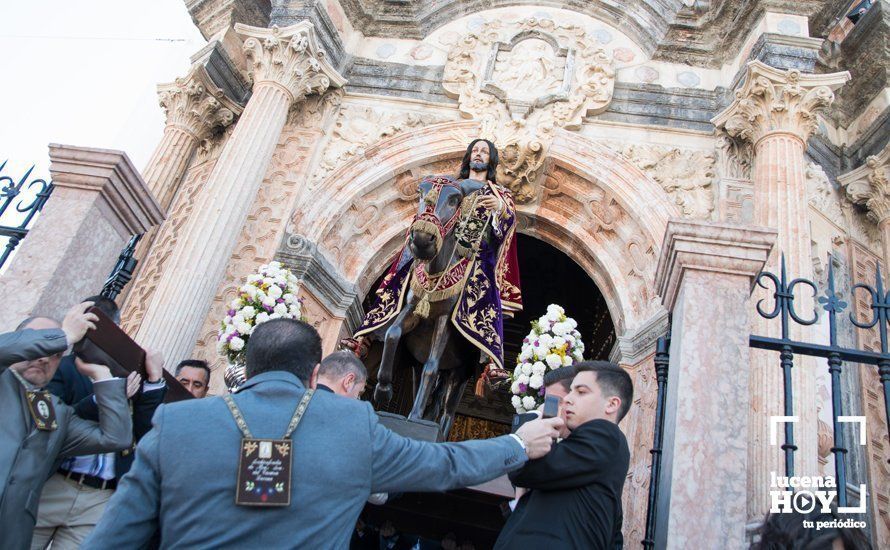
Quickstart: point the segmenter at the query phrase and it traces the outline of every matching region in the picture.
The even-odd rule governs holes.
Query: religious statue
[[[495,146],[488,140],[476,139],[469,145],[463,158],[459,176],[426,176],[419,184],[420,198],[418,210],[406,236],[405,245],[396,257],[376,293],[376,301],[353,338],[345,343],[357,351],[366,348],[369,338],[383,339],[383,349],[374,396],[376,403],[387,403],[392,397],[392,376],[405,352],[420,365],[415,376],[415,400],[409,418],[438,421],[442,433],[447,436],[466,385],[483,361],[503,370],[503,317],[522,309],[515,241],[515,208],[511,192],[496,183],[498,156]]]

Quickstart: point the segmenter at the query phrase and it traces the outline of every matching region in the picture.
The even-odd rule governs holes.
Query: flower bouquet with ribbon
[[[250,335],[258,325],[266,321],[279,318],[302,319],[302,301],[298,296],[299,285],[297,277],[275,260],[260,267],[257,273],[248,276],[245,283],[238,289],[238,295],[232,300],[218,333],[217,348],[219,353],[226,356],[229,363],[225,375],[225,382],[230,390],[236,390],[244,381],[244,366],[247,347]]]
[[[565,315],[565,311],[560,305],[550,304],[547,309],[547,313],[532,323],[532,330],[525,338],[517,361],[517,365],[510,378],[511,403],[518,414],[534,410],[543,405],[545,389],[543,383],[543,376],[551,370],[570,365],[583,360],[584,345],[575,320]]]

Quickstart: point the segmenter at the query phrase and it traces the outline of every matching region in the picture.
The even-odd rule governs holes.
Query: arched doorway
[[[615,330],[605,298],[589,275],[567,255],[553,246],[531,235],[519,234],[517,243],[524,310],[504,323],[505,367],[513,368],[523,340],[530,329],[531,322],[545,313],[547,305],[554,303],[562,305],[577,322],[586,348],[585,358],[605,360],[615,340]],[[477,548],[491,547],[504,522],[499,510],[500,498],[471,491],[463,490],[443,495],[427,494],[402,495],[383,506],[367,506],[364,515],[370,529],[390,522],[395,530],[406,538],[422,537],[431,541],[440,541],[449,533],[454,533],[458,543],[469,541]],[[471,384],[464,394],[449,440],[454,441],[492,437],[508,433],[514,412],[510,403],[510,394],[506,388],[498,389],[490,400],[478,400]],[[395,399],[381,410],[407,415],[413,401],[411,373],[405,370],[397,374],[394,381]],[[364,306],[369,307],[382,273],[366,297]],[[372,374],[371,387],[375,381]]]

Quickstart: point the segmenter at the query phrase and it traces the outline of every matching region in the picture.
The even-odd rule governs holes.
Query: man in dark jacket
[[[133,442],[130,447],[117,452],[66,458],[59,466],[57,471],[47,482],[41,495],[39,511],[31,549],[44,549],[52,542],[53,550],[79,547],[98,521],[119,480],[128,472],[133,462],[135,445],[151,428],[152,415],[165,398],[166,388],[163,378],[163,361],[158,354],[150,353],[146,359],[146,372],[149,379],[143,383],[139,375],[133,372],[127,379],[127,397],[131,399]],[[92,381],[76,370],[73,355],[63,357],[53,379],[47,386],[48,390],[74,409],[76,416],[86,420],[98,420],[98,408],[94,397]],[[119,311],[115,301],[99,296],[94,296],[87,299],[115,322],[119,323]]]
[[[617,425],[629,409],[633,395],[632,381],[627,373],[617,365],[603,361],[590,361],[574,365],[578,373],[572,382],[571,391],[564,399],[564,411],[571,434],[555,446],[549,454],[539,459],[529,461],[523,468],[509,475],[514,485],[530,489],[519,501],[498,539],[495,549],[519,549],[551,546],[594,550],[619,548],[623,547],[621,498],[630,458],[626,439]]]

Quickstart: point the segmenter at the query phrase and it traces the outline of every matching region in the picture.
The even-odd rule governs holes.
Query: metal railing
[[[32,165],[17,182],[10,176],[0,175],[0,231],[0,236],[8,239],[0,258],[0,270],[2,268],[20,242],[28,233],[35,216],[40,212],[53,191],[53,184],[41,178],[37,178],[29,181],[36,166]],[[0,166],[0,174],[7,167],[6,159]]]

